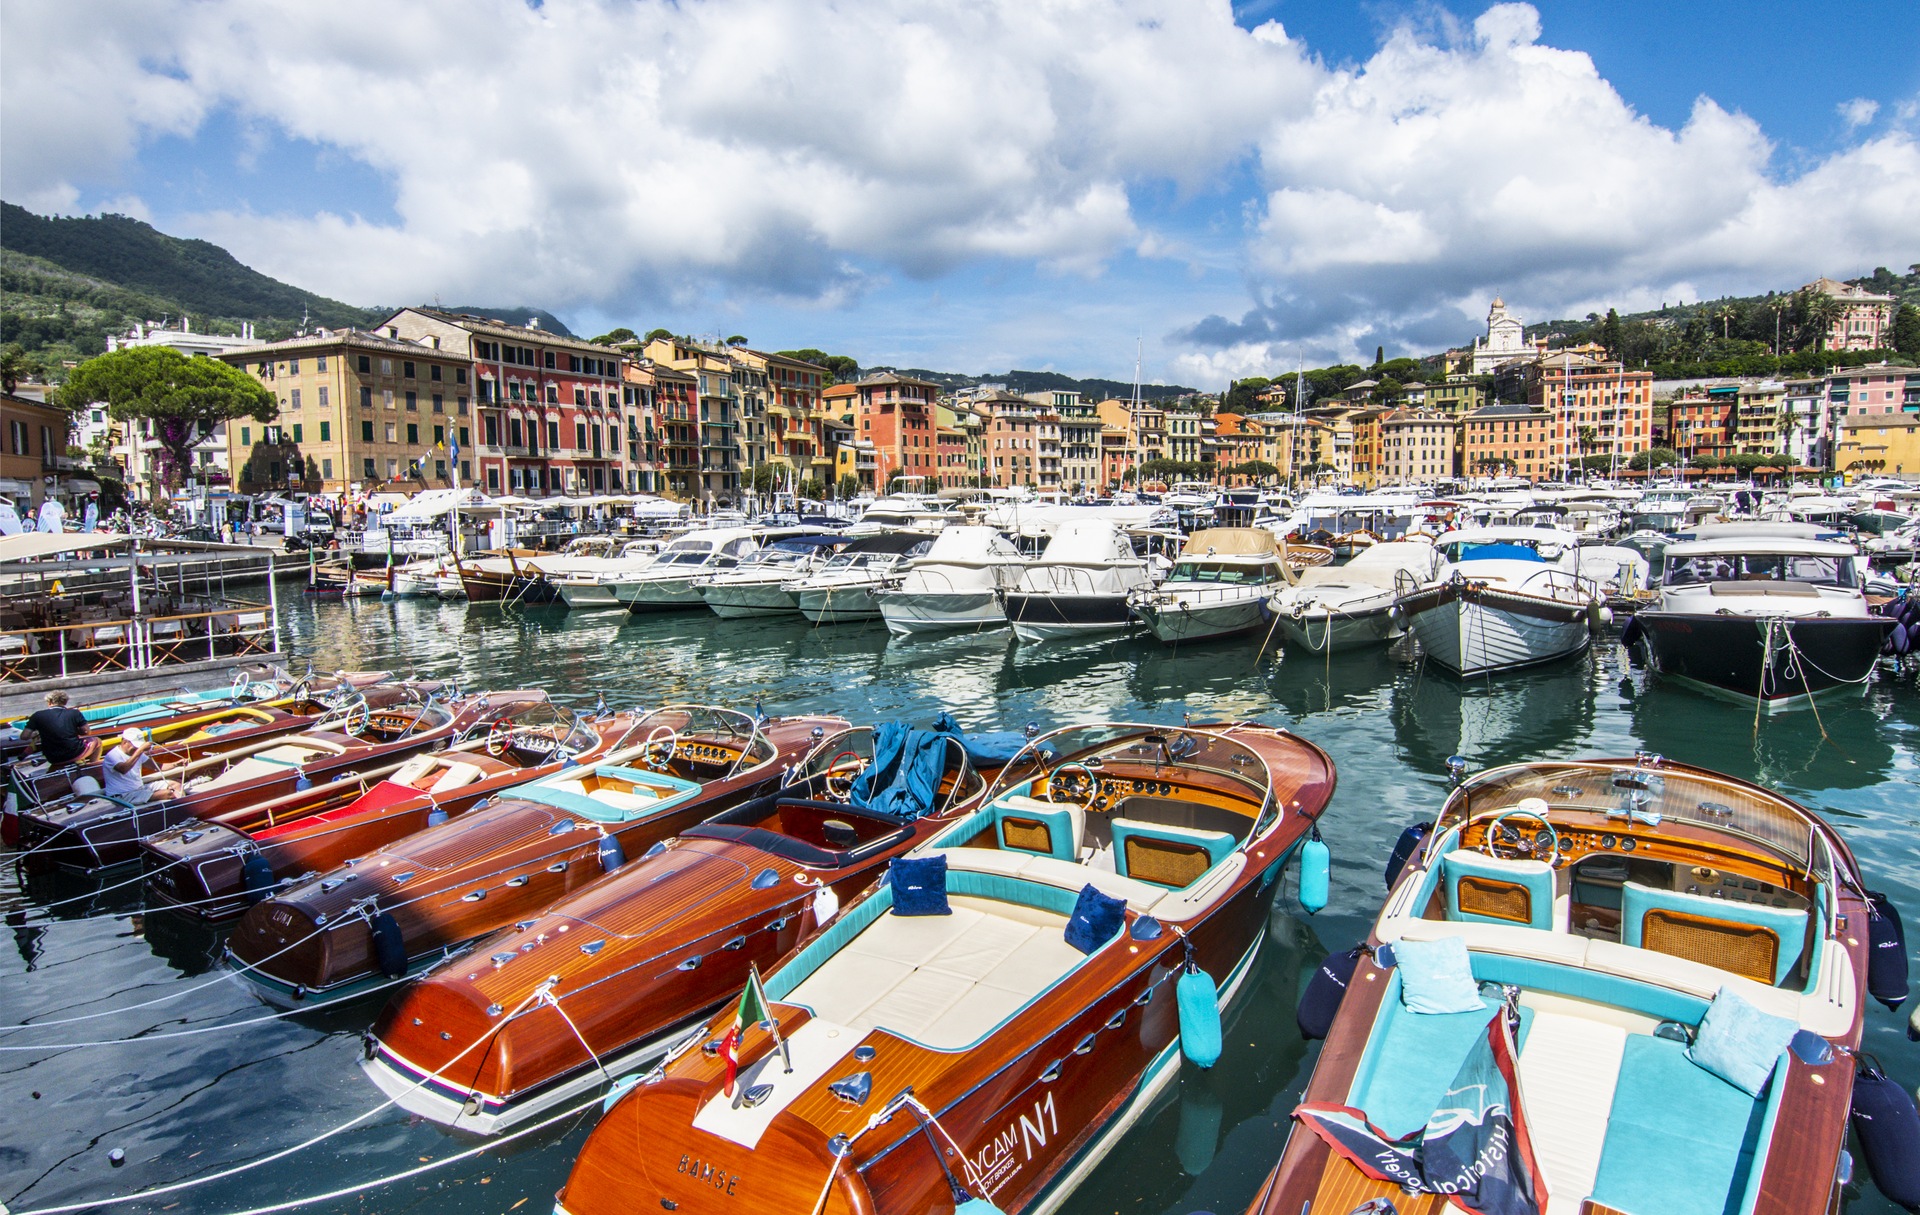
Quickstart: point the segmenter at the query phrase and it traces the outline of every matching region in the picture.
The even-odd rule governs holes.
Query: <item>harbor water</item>
[[[1445,795],[1447,757],[1460,754],[1475,769],[1518,761],[1650,751],[1766,784],[1826,815],[1849,840],[1874,888],[1890,893],[1908,924],[1920,926],[1920,693],[1910,681],[1766,717],[1677,687],[1650,685],[1608,637],[1590,653],[1552,666],[1465,684],[1380,651],[1316,657],[1260,651],[1257,637],[1174,650],[1140,637],[1038,647],[1016,645],[1009,631],[894,642],[879,625],[812,628],[799,619],[722,621],[702,612],[649,617],[420,602],[297,603],[289,612],[290,650],[322,669],[380,669],[456,681],[463,688],[535,686],[584,709],[603,696],[614,708],[688,701],[926,725],[944,709],[970,728],[1006,729],[1108,719],[1174,723],[1235,718],[1285,725],[1324,747],[1338,763],[1339,787],[1322,825],[1334,859],[1331,903],[1315,917],[1300,910],[1289,874],[1253,977],[1227,1015],[1224,1057],[1210,1073],[1191,1069],[1064,1206],[1069,1215],[1242,1211],[1276,1158],[1316,1052],[1294,1028],[1296,995],[1321,957],[1361,939],[1383,896],[1382,865],[1404,824],[1432,816]],[[93,1202],[245,1167],[328,1132],[381,1103],[355,1063],[381,996],[290,1017],[275,1017],[219,965],[219,936],[140,909],[139,887],[126,873],[21,886],[11,865],[0,879],[15,948],[0,955],[0,1196],[14,1212]],[[598,1107],[533,1136],[492,1148],[385,1109],[312,1146],[231,1176],[98,1211],[239,1213],[421,1168],[419,1175],[304,1208],[316,1212],[546,1214]],[[1866,1047],[1909,1090],[1920,1083],[1920,1048],[1905,1040],[1905,1015],[1869,1004]],[[1859,1171],[1851,1212],[1892,1212]],[[476,1147],[473,1155],[436,1170],[426,1166]]]

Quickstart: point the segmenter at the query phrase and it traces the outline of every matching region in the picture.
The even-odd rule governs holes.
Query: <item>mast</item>
[[[1136,370],[1133,396],[1130,408],[1130,418],[1135,434],[1135,493],[1137,497],[1144,492],[1144,442],[1140,420],[1141,404],[1141,386],[1143,339],[1137,335],[1136,344]]]

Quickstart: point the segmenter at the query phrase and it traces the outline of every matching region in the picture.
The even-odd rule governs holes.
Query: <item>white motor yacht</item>
[[[796,580],[821,567],[846,540],[842,535],[830,533],[794,536],[778,540],[751,553],[737,567],[699,579],[695,585],[709,608],[721,618],[776,615],[799,612],[798,593],[792,588]]]
[[[1589,646],[1592,626],[1604,611],[1598,584],[1574,571],[1575,536],[1559,529],[1500,526],[1457,531],[1441,536],[1437,543],[1446,562],[1433,580],[1400,596],[1395,608],[1430,659],[1461,676],[1481,675],[1538,664],[1581,652]]]
[[[898,636],[958,629],[997,627],[1007,622],[1001,595],[1016,586],[1027,563],[1013,543],[994,527],[965,525],[943,529],[924,555],[910,559],[897,586],[874,592],[874,598],[891,633]]]
[[[1379,542],[1363,549],[1344,566],[1321,566],[1302,571],[1296,584],[1272,590],[1266,601],[1283,638],[1292,645],[1319,654],[1341,651],[1392,641],[1405,633],[1392,610],[1398,593],[1437,579],[1442,562],[1439,552],[1429,540]]]
[[[736,567],[742,559],[761,547],[761,534],[745,526],[697,529],[669,542],[652,562],[632,576],[613,585],[616,599],[634,613],[705,607],[705,603],[696,582],[715,573]]]
[[[1264,528],[1207,528],[1193,533],[1166,580],[1152,588],[1133,591],[1128,600],[1132,611],[1161,642],[1169,644],[1228,636],[1250,631],[1262,625],[1265,598],[1273,588],[1291,582],[1282,544],[1273,532]]]
[[[1038,560],[1025,568],[1016,586],[1005,595],[1005,612],[1019,640],[1031,642],[1128,629],[1135,623],[1127,602],[1130,592],[1151,587],[1155,577],[1151,562],[1136,554],[1127,535],[1108,518],[1090,518],[1061,524]]]
[[[835,624],[880,620],[881,610],[873,594],[897,581],[907,560],[929,551],[935,536],[920,531],[900,531],[855,538],[814,572],[784,585],[795,595],[802,616],[814,624]]]
[[[616,586],[632,579],[652,564],[659,554],[660,542],[651,538],[628,541],[615,556],[578,560],[570,572],[558,578],[555,584],[559,597],[571,610],[588,610],[625,608],[615,595]]]

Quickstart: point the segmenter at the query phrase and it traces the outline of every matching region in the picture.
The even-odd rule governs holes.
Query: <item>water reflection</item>
[[[1271,695],[1298,723],[1315,715],[1357,710],[1376,710],[1387,706],[1395,684],[1412,678],[1412,667],[1392,656],[1387,646],[1324,657],[1291,650],[1267,657],[1266,684]]]
[[[1532,670],[1507,673],[1490,680],[1457,681],[1428,668],[1396,683],[1392,699],[1392,721],[1406,760],[1428,772],[1443,769],[1448,755],[1463,755],[1475,769],[1538,758],[1571,755],[1577,741],[1592,731],[1601,668],[1594,654]]]
[[[1704,703],[1700,693],[1656,681],[1638,686],[1630,699],[1634,731],[1649,747],[1676,760],[1738,775],[1765,785],[1786,785],[1806,789],[1864,789],[1886,780],[1894,758],[1894,731],[1888,728],[1894,697],[1884,690],[1821,701],[1814,709],[1798,708],[1755,716],[1751,710],[1730,704]]]

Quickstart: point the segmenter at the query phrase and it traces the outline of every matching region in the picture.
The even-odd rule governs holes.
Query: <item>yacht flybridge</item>
[[[1398,874],[1345,990],[1283,1154],[1249,1215],[1360,1211],[1381,1197],[1404,1215],[1441,1215],[1451,1193],[1508,1198],[1496,1209],[1677,1215],[1705,1212],[1816,1213],[1839,1209],[1867,977],[1870,909],[1862,876],[1842,836],[1805,808],[1754,784],[1644,754],[1631,759],[1542,762],[1491,769],[1464,782],[1448,799],[1430,833]]]

